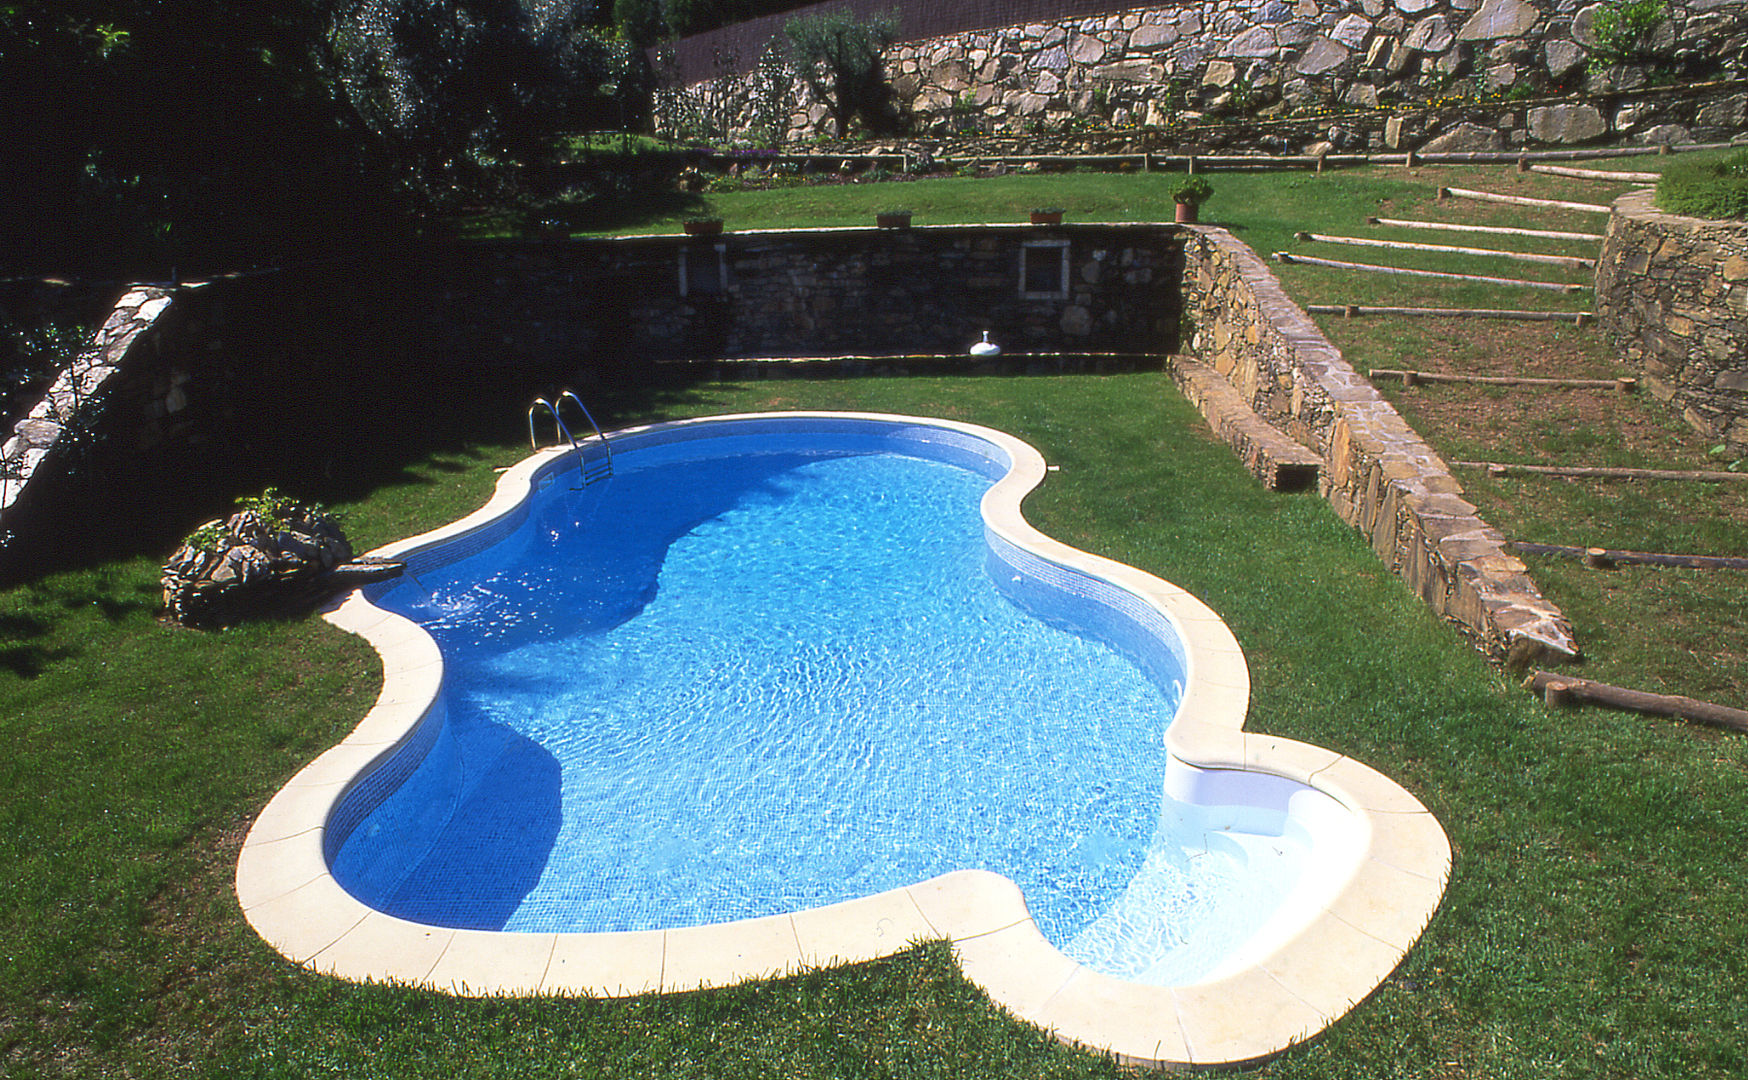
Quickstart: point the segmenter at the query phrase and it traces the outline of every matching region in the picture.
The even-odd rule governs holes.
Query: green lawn
[[[1748,1072],[1744,908],[1748,903],[1748,739],[1606,711],[1548,714],[1430,615],[1318,498],[1261,492],[1159,373],[1118,376],[703,383],[629,389],[590,403],[607,427],[650,419],[756,409],[843,408],[944,415],[992,425],[1029,439],[1059,468],[1026,505],[1035,524],[1065,541],[1146,569],[1188,588],[1225,616],[1248,654],[1255,690],[1249,725],[1349,752],[1403,783],[1439,816],[1455,844],[1455,873],[1443,908],[1394,977],[1334,1028],[1258,1071],[1268,1077],[1734,1077]],[[229,890],[234,857],[248,822],[283,781],[358,720],[374,696],[379,671],[371,650],[313,618],[275,622],[208,635],[159,623],[155,552],[0,592],[0,785],[0,1074],[8,1077],[1107,1076],[1119,1070],[996,1014],[935,945],[894,960],[718,992],[626,1001],[464,1000],[392,987],[350,985],[292,970],[246,928]],[[521,456],[514,424],[480,418],[500,439],[431,438],[368,482],[306,493],[340,505],[362,548],[449,520],[485,499],[499,467]],[[1430,182],[1396,169],[1349,174],[1220,175],[1206,212],[1264,252],[1291,244],[1292,231],[1425,199]],[[1015,220],[1030,206],[1054,202],[1080,220],[1157,217],[1163,177],[1011,177],[962,188],[942,218]],[[1669,630],[1665,620],[1634,626],[1602,610],[1624,647]],[[868,205],[908,204],[926,221],[920,182]],[[1289,288],[1308,301],[1316,280],[1285,273]],[[732,228],[742,223],[739,201],[722,202]]]

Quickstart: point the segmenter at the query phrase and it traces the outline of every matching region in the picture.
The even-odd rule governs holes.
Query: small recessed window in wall
[[[694,244],[680,248],[678,268],[680,297],[722,296],[727,290],[726,243]]]
[[[1020,272],[1020,294],[1027,299],[1065,299],[1068,294],[1069,262],[1069,245],[1067,240],[1026,241],[1021,247]]]

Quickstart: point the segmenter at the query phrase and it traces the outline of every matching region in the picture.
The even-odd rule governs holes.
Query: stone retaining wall
[[[360,423],[392,439],[422,423],[443,394],[494,391],[603,377],[647,382],[653,361],[855,354],[872,370],[939,370],[988,330],[1011,353],[1130,354],[1082,359],[1028,357],[1024,371],[1135,365],[1177,348],[1180,325],[1194,327],[1193,349],[1236,388],[1236,396],[1200,386],[1193,398],[1204,405],[1238,397],[1323,459],[1319,485],[1333,506],[1436,611],[1470,629],[1486,651],[1517,664],[1572,656],[1571,630],[1468,502],[1442,463],[1291,303],[1256,255],[1220,228],[1088,224],[867,229],[461,245],[399,256],[407,280],[388,288],[377,265],[130,293],[105,326],[101,366],[110,370],[100,449],[80,472],[43,475],[47,454],[36,454],[37,474],[0,523],[22,534],[4,548],[0,578],[27,576],[46,552],[62,557],[75,536],[112,536],[120,520],[139,538],[150,514],[166,518],[164,551],[247,482],[295,485],[295,475],[349,476]],[[1248,463],[1263,473],[1311,464],[1249,420],[1220,428],[1239,444],[1265,449]],[[680,294],[680,261],[711,260],[728,278],[704,296]],[[1026,283],[1021,260],[1036,257],[1048,268]],[[181,506],[177,492],[210,505]],[[799,372],[786,362],[763,374]]]
[[[292,483],[301,475],[334,475],[344,469],[345,415],[391,397],[384,389],[406,365],[385,343],[384,325],[405,339],[414,323],[407,304],[384,304],[371,275],[329,267],[319,271],[232,278],[199,285],[131,287],[124,293],[86,353],[75,359],[0,450],[6,476],[0,494],[0,581],[20,580],[53,568],[102,560],[117,550],[130,554],[156,543],[166,553],[196,524],[227,509],[240,488]]]
[[[1649,392],[1680,410],[1686,422],[1707,439],[1727,444],[1735,454],[1748,455],[1748,222],[1711,221],[1662,213],[1655,208],[1650,190],[1625,195],[1615,201],[1596,273],[1596,314],[1621,354],[1641,372]]]
[[[1277,280],[1254,253],[1221,228],[1188,226],[1183,288],[1187,320],[1194,329],[1190,349],[1235,385],[1258,413],[1323,457],[1322,491],[1338,514],[1366,536],[1379,557],[1440,615],[1466,628],[1486,653],[1515,667],[1573,659],[1577,652],[1569,622],[1538,592],[1523,563],[1505,550],[1505,538],[1480,518],[1441,459],[1322,335],[1308,315],[1286,298]]]
[[[642,365],[649,362],[753,357],[963,353],[987,331],[1007,351],[1158,353],[1175,345],[1179,317],[1177,283],[1182,238],[1173,228],[1072,224],[1061,226],[1000,225],[730,232],[711,238],[654,237],[467,245],[440,262],[434,295],[443,313],[441,352],[471,353],[492,364]],[[1032,262],[1033,284],[1059,287],[1029,292],[1022,287],[1022,260]]]
[[[0,581],[105,556],[99,547],[161,543],[166,553],[193,525],[226,509],[233,494],[274,483],[295,492],[300,477],[336,478],[357,469],[362,445],[429,422],[447,394],[490,395],[510,418],[537,393],[607,381],[638,387],[658,362],[849,354],[959,354],[958,367],[977,371],[964,354],[986,329],[1010,353],[1073,353],[1076,357],[1011,357],[1001,366],[1023,370],[1131,368],[1176,345],[1181,237],[1172,227],[1010,225],[886,230],[868,228],[602,240],[465,243],[386,254],[382,259],[170,288],[129,289],[91,345],[0,447]],[[1053,287],[1046,293],[1022,290],[1022,259],[1037,259]],[[953,368],[946,360],[903,367]]]
[[[1092,121],[1102,126],[1160,128],[1195,119],[1238,116],[1264,121],[1325,110],[1377,110],[1375,118],[1327,122],[1280,136],[1297,142],[1324,141],[1340,152],[1381,146],[1430,152],[1489,150],[1618,140],[1665,144],[1727,139],[1748,126],[1748,90],[1737,84],[1694,99],[1674,92],[1624,99],[1617,95],[1659,83],[1748,76],[1748,6],[1729,0],[1672,0],[1653,45],[1657,58],[1637,66],[1592,69],[1596,16],[1608,5],[1568,0],[1201,0],[1192,3],[973,31],[893,45],[886,54],[886,71],[914,134],[960,131],[1028,132]],[[746,58],[739,70],[662,97],[664,123],[679,127],[703,123],[706,138],[778,129],[792,140],[832,133],[828,110],[800,84]],[[1575,93],[1583,98],[1501,108],[1483,117],[1465,112],[1460,101],[1491,93],[1543,97]],[[1278,145],[1274,152],[1316,152],[1312,145]]]
[[[124,292],[86,349],[63,368],[43,398],[14,426],[10,436],[0,443],[0,546],[9,546],[13,509],[39,471],[68,466],[70,458],[91,438],[100,414],[108,408],[123,375],[141,366],[148,351],[156,356],[161,328],[156,325],[173,303],[169,289],[139,285]]]

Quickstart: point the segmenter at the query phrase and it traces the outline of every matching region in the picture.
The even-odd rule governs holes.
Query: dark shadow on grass
[[[528,221],[553,222],[572,232],[610,233],[642,231],[652,226],[682,218],[700,216],[708,206],[702,195],[668,188],[619,197],[597,195],[578,201],[550,203],[529,215]],[[512,215],[498,213],[490,216],[454,220],[448,224],[457,235],[480,237],[520,231],[525,223]]]
[[[12,647],[0,647],[0,669],[4,669],[23,679],[33,679],[44,673],[53,663],[77,656],[79,651],[67,648],[50,649],[32,645]]]
[[[641,197],[613,199],[591,199],[575,206],[571,220],[575,228],[592,231],[634,230],[677,217],[694,216],[705,211],[706,202],[699,194],[677,191],[651,192]]]
[[[0,614],[0,642],[9,643],[44,636],[49,632],[49,624],[33,615]]]
[[[51,628],[48,622],[32,614],[0,614],[0,669],[8,670],[19,677],[29,679],[40,675],[52,661],[62,659],[72,654],[71,650],[63,648],[49,649],[37,640],[47,636]]]
[[[236,283],[223,297],[223,347],[236,357],[222,372],[224,393],[208,397],[199,440],[166,441],[143,451],[129,439],[32,484],[25,494],[40,522],[0,553],[0,586],[39,580],[52,573],[143,556],[162,561],[200,523],[227,515],[237,499],[273,486],[293,496],[330,504],[356,502],[388,488],[433,484],[466,471],[486,446],[526,446],[528,405],[536,395],[551,398],[563,387],[577,387],[605,428],[620,427],[688,394],[702,373],[657,367],[637,358],[605,360],[519,340],[488,351],[472,339],[502,333],[502,328],[447,327],[429,315],[447,284],[440,267],[428,275],[404,268],[443,256],[420,248],[340,271],[325,268],[292,278]],[[126,599],[106,614],[118,619],[148,602]]]
[[[162,592],[148,585],[139,585],[135,589],[132,597],[94,592],[87,602],[99,612],[110,623],[118,623],[135,614],[155,612],[160,605]]]

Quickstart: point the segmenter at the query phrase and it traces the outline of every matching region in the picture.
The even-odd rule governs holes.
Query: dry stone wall
[[[156,324],[172,305],[171,291],[160,287],[138,286],[124,292],[85,351],[70,360],[43,396],[0,445],[0,539],[8,538],[12,511],[39,470],[55,468],[57,461],[70,456],[107,405],[125,369],[139,366],[137,356],[156,344]],[[178,406],[175,397],[164,404],[169,412]]]
[[[337,265],[314,270],[227,278],[200,285],[138,286],[127,289],[84,354],[72,360],[48,394],[4,442],[5,481],[0,495],[0,581],[18,580],[51,569],[156,548],[161,554],[238,495],[258,493],[268,483],[295,485],[299,476],[344,474],[352,413],[380,426],[391,414],[380,403],[406,404],[392,389],[404,383],[407,362],[429,359],[418,351],[419,304],[385,298],[380,275]]]
[[[1506,107],[1482,123],[1453,106],[1376,123],[1328,123],[1314,137],[1344,151],[1375,145],[1438,152],[1575,144],[1610,139],[1666,144],[1728,139],[1748,127],[1748,87],[1728,86],[1696,98],[1669,93],[1622,97],[1681,73],[1728,79],[1748,75],[1748,5],[1731,0],[1672,0],[1653,46],[1658,58],[1635,66],[1594,68],[1597,16],[1607,5],[1576,0],[1203,0],[1197,3],[974,31],[895,45],[887,53],[886,70],[915,135],[974,130],[1020,133],[1092,119],[1108,127],[1159,127],[1197,118],[1242,115],[1265,120],[1328,108],[1390,111],[1494,91],[1527,98],[1579,92],[1582,98]],[[830,133],[828,110],[797,83],[774,101],[768,72],[749,70],[697,84],[681,98],[694,116],[713,116],[739,131],[781,129],[793,140]]]
[[[1687,423],[1710,440],[1718,440],[1740,454],[1748,454],[1748,222],[1711,221],[1663,213],[1654,208],[1652,191],[1623,195],[1614,204],[1596,274],[1596,315],[1626,360],[1640,370],[1652,395],[1680,410]]]
[[[1524,564],[1506,550],[1504,536],[1481,519],[1442,460],[1320,333],[1308,315],[1286,297],[1277,279],[1251,250],[1220,228],[1191,226],[1185,253],[1184,290],[1186,318],[1194,330],[1190,349],[1238,388],[1255,411],[1323,457],[1322,492],[1340,516],[1368,538],[1376,554],[1440,615],[1466,628],[1486,653],[1515,666],[1571,660],[1577,652],[1569,622],[1537,589]]]

